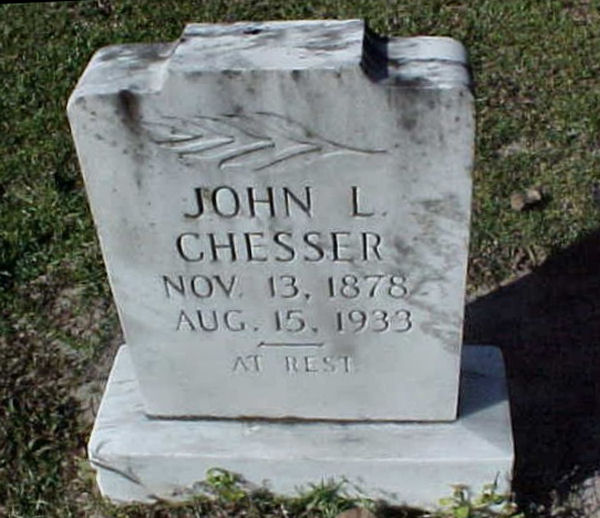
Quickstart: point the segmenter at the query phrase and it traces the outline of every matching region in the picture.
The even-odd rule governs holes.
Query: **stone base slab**
[[[148,418],[144,412],[128,349],[124,344],[117,354],[88,445],[90,461],[97,472],[97,479],[102,493],[115,502],[151,502],[159,499],[179,501],[202,492],[207,470],[215,467],[238,473],[252,485],[264,485],[276,493],[292,495],[312,484],[332,479],[348,481],[347,491],[391,503],[429,508],[436,507],[440,497],[451,495],[453,484],[465,484],[477,493],[485,485],[497,480],[499,492],[509,490],[513,459],[513,448],[510,415],[501,350],[493,347],[467,346],[463,347],[459,419],[450,423],[386,423],[278,422],[262,420],[169,420]],[[335,397],[334,393],[322,397]]]

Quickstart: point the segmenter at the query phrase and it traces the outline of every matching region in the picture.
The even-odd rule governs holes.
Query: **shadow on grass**
[[[553,490],[563,499],[575,486],[588,484],[600,470],[600,231],[596,231],[578,243],[552,256],[537,270],[515,282],[469,304],[465,316],[465,343],[500,346],[505,358],[510,392],[516,455],[515,477],[513,486],[522,505],[531,502],[548,505]],[[599,496],[591,501],[586,502],[597,511],[600,507]]]

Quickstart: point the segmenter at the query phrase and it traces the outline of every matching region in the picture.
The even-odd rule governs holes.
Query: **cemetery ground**
[[[94,50],[112,43],[172,41],[179,37],[185,22],[320,18],[366,18],[379,33],[406,36],[420,34],[453,36],[468,47],[476,85],[477,140],[465,343],[499,345],[506,357],[516,448],[514,491],[521,509],[530,516],[600,516],[600,352],[600,307],[597,294],[600,283],[600,97],[597,90],[600,71],[600,6],[596,0],[549,1],[499,0],[424,2],[369,0],[254,1],[144,2],[99,0],[92,1],[0,6],[0,75],[3,95],[0,99],[0,310],[0,516],[334,516],[345,508],[366,504],[346,498],[332,486],[317,484],[294,500],[282,500],[265,493],[246,495],[228,474],[214,471],[208,481],[217,499],[177,507],[167,506],[114,508],[98,497],[84,449],[107,373],[121,338],[65,114],[66,100]],[[446,513],[457,518],[492,514],[490,507],[477,511],[458,503]],[[379,516],[403,516],[408,510],[378,510]]]

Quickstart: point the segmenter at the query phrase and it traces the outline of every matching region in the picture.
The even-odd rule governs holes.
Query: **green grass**
[[[406,0],[223,0],[143,2],[118,1],[9,5],[0,6],[0,199],[0,366],[0,515],[22,517],[124,515],[97,500],[88,472],[79,468],[89,425],[81,417],[80,403],[73,397],[74,389],[91,376],[89,366],[100,359],[112,337],[119,333],[65,115],[66,100],[94,50],[111,43],[167,41],[177,39],[186,21],[207,22],[272,19],[364,17],[378,31],[392,35],[447,35],[462,40],[469,48],[476,84],[477,132],[469,290],[488,289],[538,265],[545,257],[573,243],[598,227],[600,208],[591,195],[600,184],[600,58],[600,8],[598,0],[463,0],[413,2]],[[537,209],[517,213],[510,209],[510,193],[531,186],[543,186],[547,201]],[[308,503],[298,503],[289,507],[294,516],[306,516]],[[166,516],[165,511],[130,511],[130,516]],[[202,513],[225,513],[228,505],[200,509]],[[228,510],[241,516],[256,503],[243,505]],[[263,499],[259,505],[273,505],[274,517],[279,500]],[[193,510],[179,510],[181,516],[193,516]]]

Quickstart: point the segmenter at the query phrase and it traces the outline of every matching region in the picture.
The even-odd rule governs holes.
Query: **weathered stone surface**
[[[440,498],[452,494],[451,484],[467,484],[475,493],[497,478],[499,491],[508,491],[513,459],[513,449],[509,408],[501,354],[497,348],[465,346],[463,356],[459,419],[451,423],[287,423],[252,420],[159,420],[146,417],[127,346],[123,346],[117,357],[97,418],[89,445],[90,460],[98,473],[98,482],[103,494],[117,501],[181,500],[202,491],[207,469],[217,467],[241,474],[250,486],[264,484],[277,493],[295,495],[297,488],[331,478],[350,481],[345,489],[351,492],[360,490],[364,496],[412,506],[436,507]]]
[[[160,416],[282,417],[352,420],[452,420],[456,415],[469,218],[473,136],[472,101],[463,47],[449,38],[391,39],[387,44],[366,32],[361,21],[328,21],[188,26],[180,40],[170,45],[128,45],[105,48],[95,55],[70,99],[68,111],[110,280],[147,413]]]

